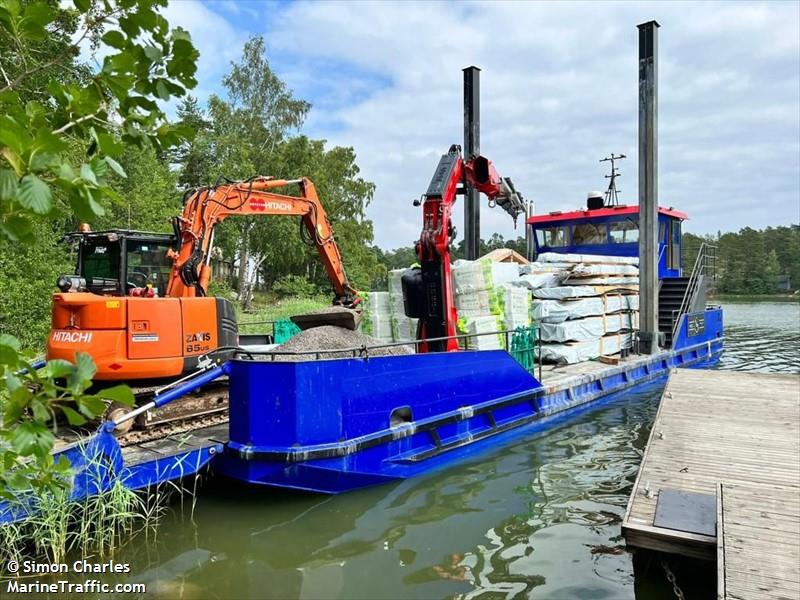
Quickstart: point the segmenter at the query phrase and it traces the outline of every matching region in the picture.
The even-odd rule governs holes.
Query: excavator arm
[[[289,180],[260,177],[244,182],[237,182],[194,190],[188,198],[181,215],[172,221],[180,244],[178,252],[172,252],[173,267],[166,293],[171,297],[185,297],[202,296],[206,294],[211,274],[210,261],[215,227],[230,216],[256,216],[287,215],[300,216],[308,239],[317,249],[328,276],[335,290],[335,303],[350,307],[357,302],[356,292],[349,284],[329,219],[318,197],[313,182],[306,178]],[[292,185],[299,185],[299,195],[291,195],[277,191]]]
[[[402,281],[406,315],[419,319],[417,336],[420,341],[420,352],[458,350],[456,325],[458,317],[454,301],[451,277],[451,263],[450,246],[457,233],[451,219],[457,195],[467,186],[471,186],[487,196],[492,204],[500,206],[515,220],[525,209],[522,197],[515,189],[510,179],[501,177],[489,160],[479,155],[463,160],[459,146],[453,145],[441,159],[426,192],[416,205],[423,204],[423,228],[416,247],[420,268],[408,270],[403,276]]]

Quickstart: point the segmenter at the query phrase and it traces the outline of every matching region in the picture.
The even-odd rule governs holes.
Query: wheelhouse
[[[639,256],[639,207],[622,205],[588,210],[580,210],[568,212],[552,212],[548,214],[531,216],[526,223],[532,230],[537,255],[545,252],[591,254],[614,256]],[[682,276],[682,222],[688,218],[686,214],[676,210],[659,207],[658,214],[659,231],[658,238],[658,272],[661,279]]]

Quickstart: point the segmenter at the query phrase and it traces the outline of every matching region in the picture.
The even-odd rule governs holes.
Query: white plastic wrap
[[[639,261],[638,257],[622,257],[603,255],[581,254],[565,254],[549,252],[541,254],[537,256],[537,262],[553,262],[557,263],[561,262],[570,263],[592,263],[619,264],[638,265]]]
[[[606,355],[617,354],[621,349],[632,347],[632,334],[612,334],[591,341],[556,344],[542,344],[541,349],[542,359],[546,362],[573,364],[590,360]]]
[[[568,298],[589,298],[593,296],[601,296],[609,293],[609,288],[613,288],[613,286],[605,285],[579,285],[566,285],[550,288],[540,288],[533,290],[533,297],[554,300],[565,300]],[[619,289],[629,290],[628,293],[636,293],[636,285],[626,285]]]
[[[537,299],[533,301],[532,312],[534,320],[545,323],[558,323],[571,319],[578,319],[589,316],[595,316],[629,310],[638,310],[639,304],[638,295],[609,295],[602,297],[598,296],[568,300],[559,300]]]
[[[498,318],[494,316],[480,316],[478,317],[468,317],[460,320],[461,322],[463,331],[468,334],[478,334],[495,332],[502,328]],[[466,338],[466,347],[469,349],[478,350],[503,349],[503,335],[480,335],[480,336]]]
[[[462,294],[480,290],[487,290],[515,280],[519,277],[519,265],[512,263],[500,263],[485,259],[474,261],[456,261],[452,270],[452,280],[455,294]]]
[[[601,337],[608,333],[614,333],[624,330],[638,329],[638,313],[618,313],[618,314],[590,317],[558,323],[540,323],[540,334],[543,342],[590,341]]]

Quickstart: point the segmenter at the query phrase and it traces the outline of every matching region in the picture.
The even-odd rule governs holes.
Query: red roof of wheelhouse
[[[542,215],[535,215],[527,219],[527,224],[534,224],[572,220],[580,220],[592,217],[609,217],[619,215],[627,215],[638,214],[639,210],[638,205],[634,206],[623,206],[610,207],[594,210],[580,210],[564,212],[557,211]],[[658,207],[658,213],[684,220],[689,219],[687,214],[670,208]]]

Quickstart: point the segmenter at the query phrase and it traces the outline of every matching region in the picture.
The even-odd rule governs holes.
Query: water
[[[159,527],[157,541],[138,538],[116,558],[131,564],[135,579],[147,582],[150,591],[165,598],[523,598],[672,598],[672,593],[658,568],[634,577],[632,556],[624,548],[620,525],[662,389],[658,383],[605,402],[559,426],[466,464],[413,480],[335,497],[324,497],[242,487],[217,480],[200,493],[192,524],[177,511]],[[720,368],[800,371],[800,303],[725,303],[727,350]],[[688,597],[713,597],[713,591],[683,581]]]
[[[773,302],[728,302],[723,302],[726,350],[718,367],[725,369],[782,372],[800,372],[800,302],[793,301]]]

